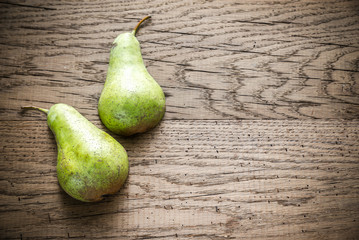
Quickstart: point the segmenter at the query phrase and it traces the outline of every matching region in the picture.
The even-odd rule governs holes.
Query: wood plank
[[[172,239],[355,239],[359,234],[359,121],[289,120],[220,120],[166,120],[151,132],[130,138],[116,137],[127,150],[130,162],[130,175],[123,189],[116,195],[106,198],[103,202],[88,204],[77,201],[66,195],[59,187],[56,177],[56,145],[51,132],[44,121],[0,121],[0,166],[0,190],[0,236],[5,239],[60,239],[69,238],[92,239],[148,239],[153,238]],[[100,122],[96,121],[96,125],[104,129]]]
[[[355,0],[342,2],[329,0],[323,1],[218,1],[166,0],[121,2],[110,0],[80,2],[76,1],[13,1],[0,4],[0,42],[1,46],[0,61],[0,112],[0,120],[12,120],[22,118],[18,111],[21,105],[34,104],[49,108],[53,103],[64,102],[78,108],[93,120],[97,120],[97,102],[105,80],[111,43],[119,33],[132,29],[139,19],[149,14],[153,17],[140,31],[138,35],[146,65],[149,71],[163,88],[167,96],[167,112],[164,119],[357,119],[359,115],[359,78],[358,71],[359,49],[359,3]],[[25,119],[33,120],[33,116]]]

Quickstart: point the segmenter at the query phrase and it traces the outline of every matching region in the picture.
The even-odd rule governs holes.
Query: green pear
[[[116,193],[124,183],[128,175],[128,156],[121,144],[108,134],[98,128],[90,122],[76,110],[72,107],[68,105],[59,103],[52,106],[49,110],[36,107],[23,107],[23,109],[32,109],[39,110],[47,114],[47,121],[48,125],[54,134],[56,139],[58,152],[57,165],[57,175],[59,183],[66,193],[76,199],[86,202],[92,202],[102,200],[104,195]]]
[[[129,136],[138,133],[144,132],[156,126],[164,116],[165,110],[165,96],[160,86],[148,72],[144,64],[142,57],[139,43],[135,35],[141,23],[151,17],[147,16],[139,22],[132,32],[122,33],[114,40],[110,55],[109,65],[105,84],[98,103],[98,110],[100,118],[104,125],[112,132],[125,136]]]

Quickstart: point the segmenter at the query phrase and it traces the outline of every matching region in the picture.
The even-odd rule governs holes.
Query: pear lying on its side
[[[23,109],[32,109],[39,110],[47,114],[47,121],[50,128],[55,136],[58,150],[57,175],[59,183],[66,193],[76,199],[86,202],[100,201],[104,195],[116,193],[121,187],[125,181],[128,175],[128,157],[124,148],[111,136],[98,128],[90,122],[71,106],[64,104],[55,104],[49,110],[35,107],[23,107]]]
[[[138,133],[144,132],[156,126],[164,116],[165,110],[165,96],[161,88],[148,72],[144,64],[142,57],[139,43],[135,35],[141,23],[150,17],[144,17],[137,25],[133,31],[121,34],[113,41],[114,46],[111,51],[108,71],[106,81],[98,105],[98,111],[102,122],[109,130],[117,134],[128,136]]]

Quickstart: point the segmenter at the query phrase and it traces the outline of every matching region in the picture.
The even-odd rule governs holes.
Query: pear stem
[[[142,23],[143,22],[148,19],[152,17],[151,16],[147,16],[143,18],[136,26],[133,31],[133,33],[135,36],[137,32],[139,28],[139,27]]]
[[[21,107],[22,109],[27,110],[38,110],[44,112],[46,114],[48,114],[48,111],[50,110],[46,109],[45,109],[33,106],[24,106],[26,107]]]

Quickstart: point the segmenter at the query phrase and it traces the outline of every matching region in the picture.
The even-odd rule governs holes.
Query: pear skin
[[[128,175],[128,170],[129,166],[127,153],[120,143],[108,134],[98,128],[90,122],[76,110],[71,106],[64,104],[55,104],[48,110],[35,107],[23,107],[23,109],[32,109],[39,110],[47,114],[47,121],[48,125],[54,134],[56,139],[58,152],[57,165],[57,175],[59,183],[66,193],[76,199],[86,202],[95,202],[103,199],[103,195],[113,194],[117,192],[124,183]]]
[[[128,136],[138,133],[145,132],[154,127],[160,122],[164,115],[165,111],[165,96],[160,86],[148,72],[144,64],[141,53],[140,45],[135,35],[141,23],[150,17],[146,17],[140,21],[132,32],[122,33],[114,40],[110,55],[109,64],[106,81],[99,100],[98,107],[99,116],[104,125],[111,131],[119,135]]]

